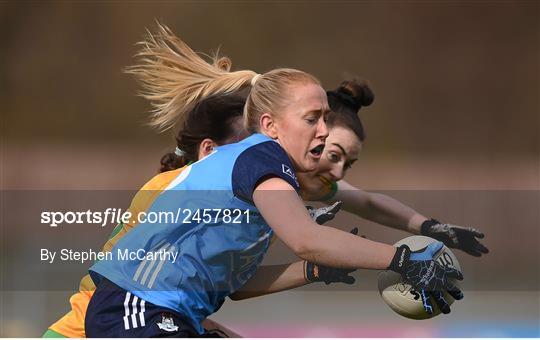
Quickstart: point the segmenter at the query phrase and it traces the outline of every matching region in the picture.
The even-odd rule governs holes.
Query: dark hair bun
[[[345,104],[355,111],[361,110],[359,109],[364,106],[369,106],[374,100],[374,95],[366,80],[360,79],[344,80],[340,85],[334,92],[342,99]]]
[[[160,166],[159,173],[177,169],[178,168],[182,166],[182,158],[178,156],[174,153],[167,153],[161,158],[160,162]]]

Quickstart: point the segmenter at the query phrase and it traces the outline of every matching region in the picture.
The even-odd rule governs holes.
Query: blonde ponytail
[[[188,112],[194,104],[205,98],[214,95],[233,92],[251,84],[251,79],[258,74],[249,70],[230,72],[232,62],[227,57],[220,58],[216,53],[211,64],[204,60],[185,43],[173,34],[169,28],[157,22],[158,29],[155,34],[148,32],[147,38],[138,44],[143,48],[136,56],[140,59],[138,64],[126,68],[126,72],[134,75],[141,82],[143,89],[141,95],[150,101],[153,107],[150,125],[162,131],[172,128],[176,124],[184,122]]]

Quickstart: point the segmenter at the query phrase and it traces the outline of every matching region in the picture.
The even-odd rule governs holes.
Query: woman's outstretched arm
[[[334,228],[318,225],[313,222],[305,209],[301,200],[291,185],[280,178],[273,177],[264,181],[257,186],[253,195],[253,200],[260,213],[276,234],[296,255],[309,262],[331,267],[344,268],[388,269],[400,274],[405,282],[422,292],[427,297],[423,299],[425,311],[433,310],[429,296],[436,302],[444,313],[450,313],[449,306],[442,296],[444,289],[457,299],[461,299],[463,295],[450,279],[463,279],[461,272],[451,268],[446,268],[435,261],[434,256],[444,245],[439,242],[433,242],[427,247],[413,252],[405,244],[398,248],[385,244],[368,240]]]
[[[387,226],[406,231],[419,235],[421,226],[428,218],[406,205],[391,197],[381,194],[368,192],[357,188],[342,180],[338,182],[338,189],[332,200],[341,201],[343,209],[365,219]]]
[[[440,241],[449,247],[463,250],[469,254],[478,257],[490,251],[478,240],[484,238],[484,234],[473,228],[444,223],[428,218],[395,199],[385,195],[376,193],[372,193],[358,189],[344,181],[338,182],[338,189],[333,199],[342,201],[342,207],[346,210],[368,220],[384,225],[416,234],[420,234],[431,237]]]
[[[254,275],[241,289],[229,296],[233,300],[240,300],[265,295],[282,291],[299,287],[308,283],[304,275],[304,261],[300,261],[288,264],[260,266],[257,270]]]
[[[270,178],[259,184],[253,195],[253,200],[259,211],[281,240],[300,257],[305,260],[330,267],[347,268],[386,269],[389,265],[396,251],[395,247],[385,244],[364,239],[332,227],[318,225],[312,221],[301,200],[293,188],[284,180],[277,178]]]

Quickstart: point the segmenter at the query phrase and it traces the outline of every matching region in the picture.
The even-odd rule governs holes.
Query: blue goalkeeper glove
[[[463,293],[452,283],[450,279],[462,280],[463,276],[461,272],[455,269],[444,267],[435,261],[433,257],[444,245],[440,242],[434,242],[424,248],[416,251],[411,251],[408,246],[404,245],[398,247],[393,259],[388,269],[400,274],[404,282],[409,284],[420,293],[425,311],[429,314],[433,314],[433,299],[443,314],[450,314],[450,308],[448,303],[444,297],[444,289],[457,300],[463,299]]]
[[[447,247],[459,249],[473,256],[480,257],[482,254],[486,254],[490,251],[476,239],[484,239],[484,234],[473,228],[441,223],[433,218],[425,221],[421,226],[421,234],[443,242]]]

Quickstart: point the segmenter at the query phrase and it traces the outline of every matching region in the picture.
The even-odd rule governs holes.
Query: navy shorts
[[[107,279],[103,278],[96,290],[88,306],[85,321],[85,331],[87,337],[133,337],[221,337],[223,334],[213,333],[199,334],[191,324],[181,315],[175,311],[143,300],[116,285]]]

